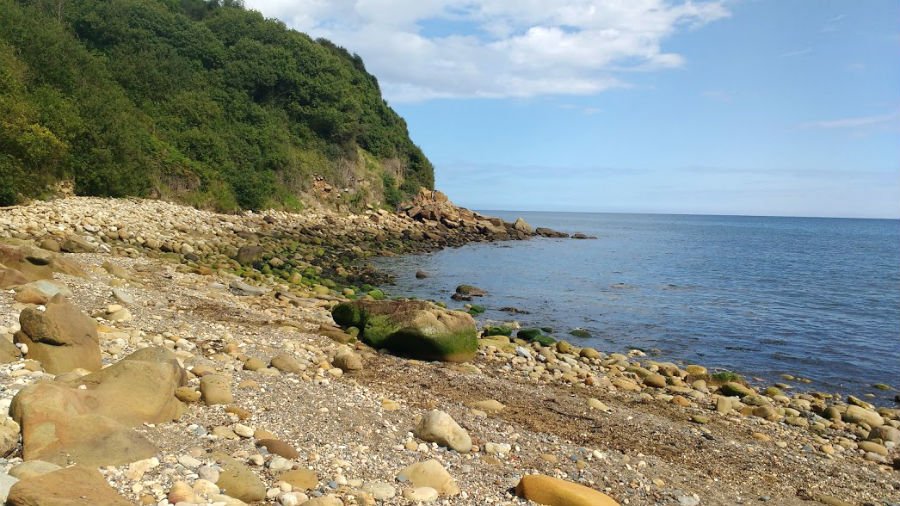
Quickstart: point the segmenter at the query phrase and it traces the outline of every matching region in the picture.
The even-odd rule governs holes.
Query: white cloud
[[[398,102],[457,97],[528,97],[542,95],[587,95],[626,85],[616,74],[628,70],[655,70],[682,66],[683,56],[662,50],[664,40],[680,30],[692,29],[729,15],[723,1],[617,0],[479,0],[245,0],[247,5],[315,37],[325,37],[361,55],[370,71],[378,77],[387,97]]]
[[[802,126],[809,128],[840,129],[845,128],[858,128],[885,124],[900,121],[900,111],[896,111],[891,113],[878,115],[853,117],[835,119],[811,122],[805,124]]]

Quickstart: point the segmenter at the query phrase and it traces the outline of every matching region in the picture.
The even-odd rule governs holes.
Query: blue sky
[[[900,217],[900,3],[895,1],[757,0],[688,3],[659,0],[616,2],[593,0],[551,1],[355,0],[247,0],[247,5],[303,31],[329,38],[361,55],[380,81],[389,103],[407,120],[413,138],[436,165],[437,186],[460,205],[480,209],[591,211],[866,217]]]

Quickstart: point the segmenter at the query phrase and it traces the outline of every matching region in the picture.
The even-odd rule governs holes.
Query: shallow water
[[[660,359],[697,363],[775,381],[784,373],[810,378],[814,383],[799,388],[893,397],[897,391],[885,392],[870,387],[877,382],[900,388],[900,221],[841,219],[561,213],[487,212],[511,220],[520,215],[533,225],[598,236],[597,240],[539,239],[467,246],[424,255],[378,259],[376,266],[397,276],[396,285],[387,289],[392,294],[440,300],[455,308],[463,305],[448,299],[458,284],[469,283],[488,290],[489,296],[474,301],[489,308],[479,320],[518,320],[524,325],[553,326],[557,337],[610,352],[638,348],[657,354]],[[496,310],[509,305],[532,312],[528,315],[510,315]],[[581,339],[567,335],[572,328],[587,328],[593,337]],[[414,278],[415,270],[426,270],[432,276],[421,281]]]

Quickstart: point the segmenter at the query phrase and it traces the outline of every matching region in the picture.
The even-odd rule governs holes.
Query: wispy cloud
[[[847,16],[844,14],[839,14],[827,20],[821,28],[821,32],[826,33],[830,33],[839,31],[841,23]]]
[[[812,48],[805,48],[803,49],[793,50],[780,54],[779,57],[783,58],[787,58],[803,56],[812,53]]]
[[[880,125],[900,121],[900,109],[890,113],[877,115],[849,117],[809,122],[800,125],[806,128],[837,129],[845,129],[856,128]]]
[[[655,71],[682,67],[685,61],[683,55],[665,49],[670,37],[729,16],[726,0],[673,2],[666,0],[636,0],[611,2],[600,0],[530,0],[523,2],[493,0],[246,0],[246,4],[316,37],[325,37],[360,54],[380,81],[387,97],[394,101],[418,101],[439,98],[498,98],[558,95],[591,95],[628,85],[621,77],[629,71]]]

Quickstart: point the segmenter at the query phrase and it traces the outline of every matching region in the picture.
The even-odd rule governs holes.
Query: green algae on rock
[[[340,303],[331,311],[335,322],[343,328],[355,327],[360,329],[360,340],[376,348],[383,348],[399,354],[421,359],[460,362],[471,360],[477,349],[476,326],[471,316],[463,312],[446,310],[424,301],[360,301]]]

